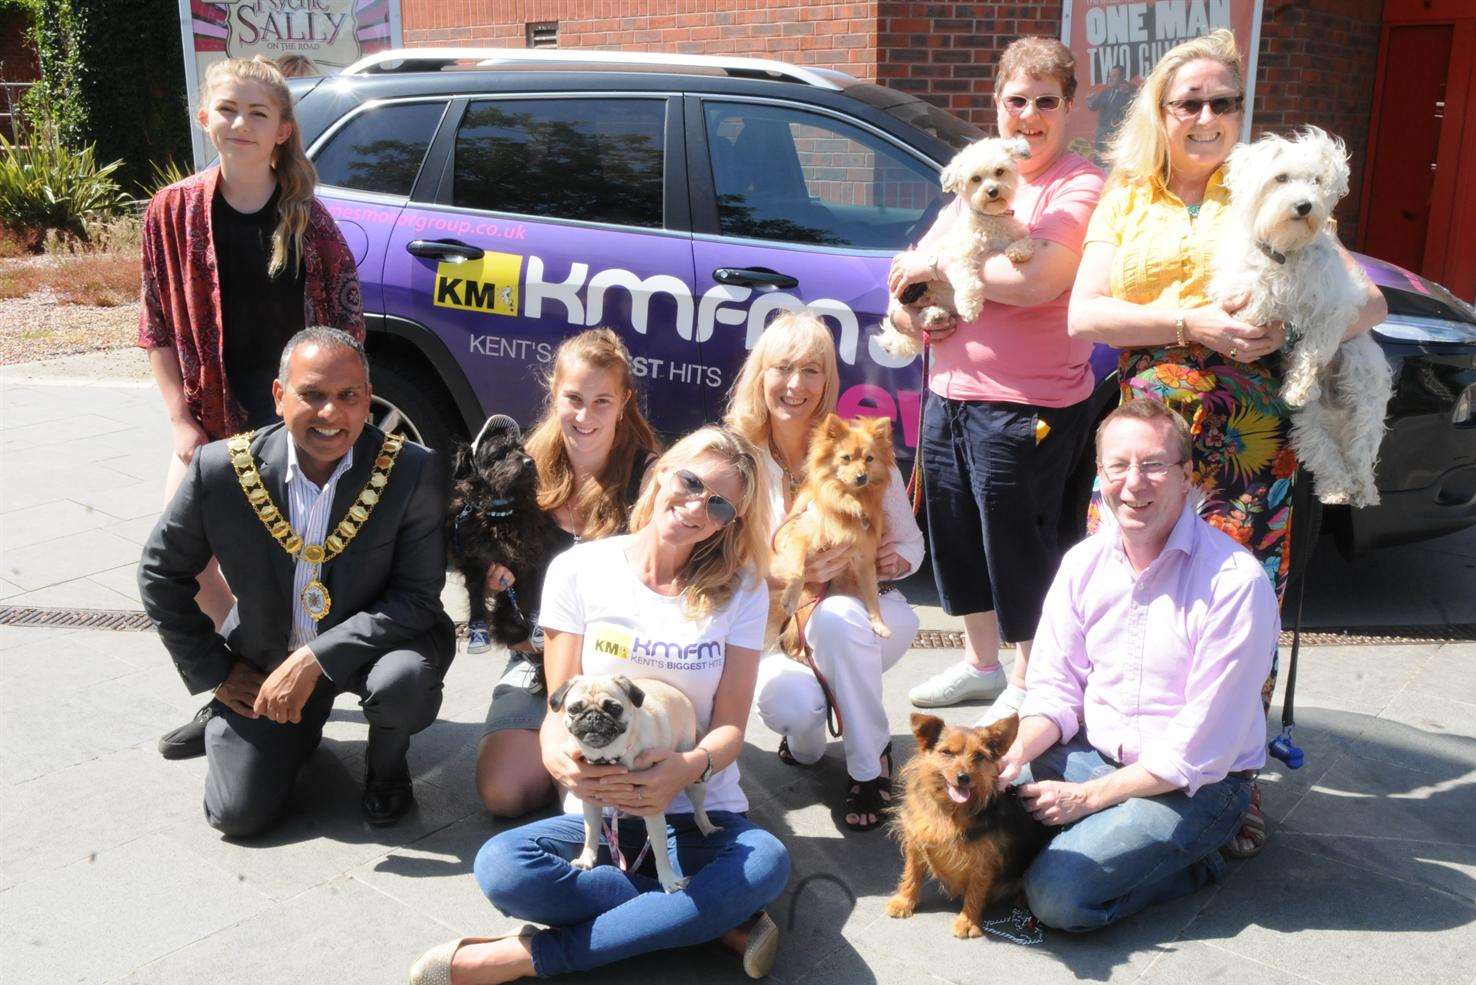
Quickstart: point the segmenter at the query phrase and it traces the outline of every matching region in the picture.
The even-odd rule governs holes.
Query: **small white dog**
[[[1346,267],[1327,222],[1335,206],[1348,191],[1349,169],[1344,144],[1316,127],[1308,127],[1291,140],[1268,134],[1251,144],[1237,146],[1228,158],[1227,184],[1232,202],[1224,236],[1217,247],[1210,293],[1215,299],[1250,298],[1235,316],[1254,325],[1283,320],[1293,344],[1285,365],[1282,399],[1293,409],[1292,444],[1299,458],[1313,474],[1317,495],[1326,504],[1376,505],[1379,501],[1374,472],[1392,387],[1391,372],[1378,344],[1366,333],[1344,342],[1343,337],[1367,297],[1368,281],[1361,271]]]
[[[904,305],[915,310],[914,324],[921,330],[935,329],[955,313],[964,323],[978,318],[985,299],[981,268],[986,258],[1002,252],[1017,264],[1029,261],[1034,251],[1026,227],[1013,217],[1012,205],[1019,183],[1018,159],[1030,156],[1027,142],[1020,138],[984,138],[960,151],[940,175],[943,191],[956,193],[965,202],[964,221],[955,223],[933,250],[942,280],[913,285],[903,292],[904,300],[892,299],[877,342],[892,356],[914,355],[922,349],[921,339],[899,330],[892,315]]]
[[[696,747],[699,737],[697,718],[691,702],[679,689],[659,680],[641,679],[637,682],[620,675],[592,676],[575,675],[550,696],[549,707],[554,712],[563,711],[566,728],[579,744],[585,760],[592,764],[620,764],[632,769],[642,752],[686,752]],[[658,878],[665,893],[677,892],[687,885],[688,879],[677,876],[668,857],[665,810],[644,818]],[[595,866],[604,811],[598,804],[584,802],[585,840],[581,854],[570,863],[576,868],[589,869]],[[721,830],[709,820],[704,807],[706,784],[700,782],[684,788],[693,808],[695,824],[705,836]]]

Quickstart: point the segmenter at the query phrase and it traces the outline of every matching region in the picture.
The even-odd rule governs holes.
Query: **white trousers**
[[[842,714],[847,771],[852,779],[865,782],[880,775],[879,755],[892,737],[882,697],[882,676],[909,648],[920,622],[900,591],[892,591],[880,597],[880,611],[892,637],[883,640],[873,630],[862,602],[850,596],[830,596],[821,601],[808,622],[806,634],[815,662],[829,683]],[[828,740],[824,695],[811,669],[779,652],[762,658],[757,681],[757,708],[766,727],[787,737],[790,753],[801,763],[815,763],[823,756]]]

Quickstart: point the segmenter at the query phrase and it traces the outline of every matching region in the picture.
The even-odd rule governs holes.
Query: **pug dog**
[[[586,761],[596,765],[618,764],[633,769],[639,755],[650,752],[678,753],[694,749],[700,737],[695,712],[689,699],[675,687],[654,679],[633,680],[622,675],[574,676],[554,692],[548,701],[551,712],[563,712],[565,728],[576,740]],[[666,824],[664,811],[644,818],[660,885],[668,894],[684,889],[689,880],[676,875],[666,850]],[[603,810],[598,804],[584,802],[585,841],[581,854],[570,864],[588,870],[596,864]],[[698,829],[706,836],[721,830],[709,820],[704,808],[705,781],[685,787]]]

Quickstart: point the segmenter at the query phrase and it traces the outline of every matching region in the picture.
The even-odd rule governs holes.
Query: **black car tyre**
[[[461,439],[460,433],[453,423],[455,416],[449,400],[440,384],[416,368],[393,365],[371,359],[373,399],[372,422],[381,429],[403,434],[409,439],[441,452],[445,461],[449,461]]]

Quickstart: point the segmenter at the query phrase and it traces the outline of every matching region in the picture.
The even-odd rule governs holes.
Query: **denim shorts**
[[[541,727],[547,706],[547,695],[540,664],[532,655],[513,651],[503,674],[494,688],[492,700],[485,719],[484,735],[505,730],[520,729],[538,731]]]

